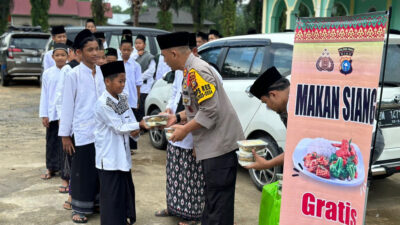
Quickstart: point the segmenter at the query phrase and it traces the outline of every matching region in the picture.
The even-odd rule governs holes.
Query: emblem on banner
[[[325,48],[321,55],[318,59],[316,63],[316,67],[318,71],[325,71],[329,72],[333,71],[334,67],[334,63],[332,59],[330,58],[330,54],[328,50],[326,49]]]
[[[338,51],[341,58],[340,59],[340,71],[341,73],[346,75],[351,73],[352,71],[352,61],[351,57],[352,57],[354,52],[354,48],[348,47],[342,47],[344,48],[339,48]]]

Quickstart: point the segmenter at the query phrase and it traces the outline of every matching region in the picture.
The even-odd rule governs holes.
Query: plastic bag
[[[259,225],[279,225],[280,210],[281,202],[281,195],[279,192],[279,181],[269,184],[265,185],[263,188],[262,193],[262,197],[260,205],[259,221]]]

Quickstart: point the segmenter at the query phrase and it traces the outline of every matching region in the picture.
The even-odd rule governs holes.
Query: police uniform
[[[211,224],[232,225],[234,220],[234,204],[236,176],[238,160],[235,151],[237,148],[237,141],[244,139],[242,128],[237,115],[229,99],[222,86],[222,83],[218,76],[208,63],[190,54],[185,63],[184,76],[182,87],[182,99],[188,121],[194,120],[202,126],[202,127],[192,132],[196,154],[196,159],[202,162],[204,172],[206,200],[202,218],[202,224],[205,225]],[[184,46],[182,39],[190,34],[184,32],[179,32],[170,34],[160,35],[157,38],[161,49],[165,49],[177,46]]]

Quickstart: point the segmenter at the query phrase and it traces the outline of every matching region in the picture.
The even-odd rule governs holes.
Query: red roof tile
[[[51,0],[49,12],[49,15],[71,15],[76,16],[82,18],[91,18],[92,16],[90,2],[86,1],[83,2],[75,0],[64,0],[64,4],[62,6],[58,5],[58,0]],[[12,12],[11,10],[11,15],[21,15],[30,16],[31,6],[29,0],[14,0],[14,6]],[[112,18],[111,4],[106,2],[106,7],[111,10],[106,11],[105,16],[108,18]]]

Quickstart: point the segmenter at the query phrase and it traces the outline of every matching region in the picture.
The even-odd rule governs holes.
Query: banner
[[[343,224],[350,225],[363,224],[365,199],[372,135],[377,104],[378,88],[385,35],[389,16],[384,11],[353,16],[325,18],[298,18],[297,23],[294,47],[290,93],[288,108],[288,123],[284,170],[283,187],[280,224]]]

